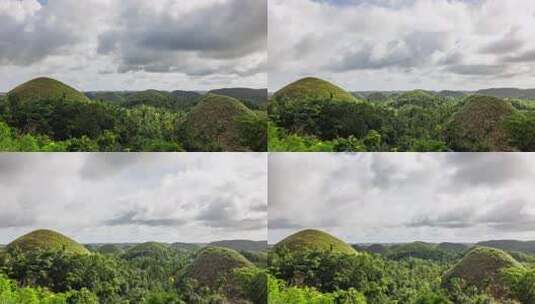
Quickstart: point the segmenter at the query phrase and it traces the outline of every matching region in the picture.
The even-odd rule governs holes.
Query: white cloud
[[[535,49],[531,38],[535,32],[535,2],[527,0],[513,1],[489,0],[461,1],[434,0],[386,1],[365,0],[359,1],[324,1],[298,0],[292,1],[274,0],[269,2],[268,16],[269,26],[270,90],[276,90],[285,84],[305,76],[313,75],[331,80],[351,90],[440,89],[474,89],[501,86],[533,87],[535,60],[529,60],[532,56],[521,56]],[[512,63],[507,57],[525,58]]]
[[[324,229],[353,242],[457,241],[478,241],[504,238],[533,239],[535,231],[535,191],[532,186],[535,179],[535,168],[530,154],[508,154],[492,153],[480,154],[460,153],[456,154],[438,153],[425,154],[411,153],[394,154],[389,153],[323,154],[291,153],[270,154],[269,171],[269,239],[272,244],[285,236],[303,228],[315,228]]]
[[[261,240],[266,238],[267,213],[267,166],[265,153],[253,153],[241,154],[225,153],[161,154],[157,153],[137,154],[74,154],[0,154],[0,191],[3,195],[0,205],[0,209],[9,211],[2,213],[0,224],[0,243],[6,243],[26,232],[40,228],[48,228],[57,230],[84,242],[171,241],[202,242],[220,239],[244,238]],[[218,218],[208,218],[204,216],[212,210],[227,210]]]
[[[208,0],[184,2],[176,0],[136,1],[104,0],[71,1],[67,0],[52,0],[42,5],[35,0],[6,0],[0,3],[0,74],[10,76],[0,80],[0,91],[8,91],[16,85],[35,77],[44,76],[54,77],[85,90],[141,90],[149,88],[172,90],[179,89],[205,89],[233,86],[265,87],[267,77],[265,71],[267,56],[266,46],[267,34],[267,3],[263,0],[244,3],[237,0]]]

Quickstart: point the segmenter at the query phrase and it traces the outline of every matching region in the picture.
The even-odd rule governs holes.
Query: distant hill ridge
[[[223,240],[221,241],[217,241],[209,243],[208,246],[217,247],[221,247],[233,249],[238,251],[242,250],[251,251],[263,251],[267,250],[268,246],[267,245],[267,241],[262,241],[240,240]]]

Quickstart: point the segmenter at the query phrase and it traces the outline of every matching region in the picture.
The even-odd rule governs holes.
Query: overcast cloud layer
[[[82,1],[62,0],[1,0],[0,5],[0,76],[0,91],[8,91],[18,84],[38,76],[49,76],[65,82],[82,90],[139,90],[151,88],[172,90],[181,89],[206,89],[235,86],[266,87],[267,35],[267,0],[244,1],[240,0],[198,0],[192,1],[170,0],[86,0]]]
[[[451,241],[472,242],[494,239],[514,239],[535,240],[535,154],[481,153],[415,153],[323,154],[275,153],[269,156],[269,241],[273,243],[290,234],[305,228],[319,228],[330,232],[350,242],[358,243],[365,242]]]
[[[268,17],[269,23],[269,89],[276,90],[288,83],[305,76],[317,76],[333,81],[349,90],[404,90],[417,88],[438,90],[443,89],[471,90],[490,87],[535,87],[535,42],[532,38],[535,34],[535,1],[529,0],[504,1],[499,0],[293,0],[270,0]]]
[[[0,244],[9,242],[23,234],[39,228],[53,229],[72,237],[81,242],[139,242],[143,241],[186,242],[205,242],[224,239],[242,239],[265,240],[267,236],[267,157],[265,153],[224,153],[162,154],[158,153],[114,154],[101,153],[91,154],[76,153],[54,154],[23,154],[0,154],[0,211]]]

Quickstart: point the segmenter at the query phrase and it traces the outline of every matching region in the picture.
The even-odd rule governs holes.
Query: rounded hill
[[[194,261],[186,267],[183,273],[184,277],[196,280],[200,285],[212,288],[216,288],[221,281],[232,273],[234,269],[245,267],[253,267],[254,265],[244,257],[236,251],[228,248],[212,247],[206,247],[198,252]]]
[[[174,104],[173,97],[170,93],[162,91],[154,90],[146,90],[133,93],[127,96],[126,100],[124,105],[128,107],[133,107],[143,105],[162,108],[167,108],[171,109],[175,106]]]
[[[112,244],[105,244],[97,248],[97,252],[102,253],[100,254],[115,255],[124,253],[124,250],[120,247],[118,245]]]
[[[38,250],[55,250],[78,254],[89,254],[89,251],[84,246],[69,238],[57,232],[50,230],[36,230],[20,237],[8,244],[7,249],[10,250],[19,250],[24,252]]]
[[[395,103],[394,103],[396,107],[402,107],[406,105],[410,105],[422,107],[427,107],[436,105],[437,101],[440,101],[440,97],[437,96],[429,92],[422,90],[414,90],[412,91],[404,92],[396,98]]]
[[[306,101],[304,100],[325,101],[333,100],[340,101],[346,101],[353,102],[357,100],[353,95],[341,88],[327,81],[321,79],[309,77],[310,78],[305,78],[292,83],[282,88],[273,95],[272,99],[277,102]]]
[[[89,98],[82,93],[71,87],[59,81],[49,78],[44,77],[40,78],[36,78],[18,86],[6,94],[10,100],[15,100],[21,103],[43,100],[56,101],[64,100],[78,102],[90,102]]]
[[[454,267],[444,274],[443,281],[447,284],[451,279],[456,278],[462,279],[469,285],[475,286],[481,289],[488,288],[494,292],[493,296],[500,297],[504,294],[501,273],[502,270],[510,267],[524,267],[504,251],[498,249],[483,247],[478,247],[469,251]]]
[[[166,256],[170,248],[164,244],[156,242],[147,242],[145,243],[138,244],[130,248],[125,252],[124,257],[127,259],[132,259],[140,257],[162,257]]]
[[[514,109],[511,103],[494,97],[474,95],[467,98],[464,104],[460,110],[454,114],[447,128],[447,136],[451,145],[455,150],[462,151],[510,151],[511,149],[508,143],[507,133],[504,127],[504,122],[509,115],[513,114]]]
[[[248,149],[240,144],[240,119],[248,117],[254,117],[256,114],[235,98],[213,94],[206,94],[201,100],[190,112],[184,124],[186,134],[192,150],[217,150],[217,148],[227,151],[243,151]],[[214,149],[209,149],[211,145]]]
[[[341,240],[325,232],[311,229],[301,231],[289,236],[275,245],[279,248],[285,247],[292,251],[314,250],[325,251],[333,251],[348,254],[356,254],[357,252],[353,247]]]

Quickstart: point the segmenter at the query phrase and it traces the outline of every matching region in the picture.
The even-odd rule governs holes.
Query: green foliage
[[[517,148],[522,151],[535,151],[535,113],[531,112],[521,113],[523,112],[517,112],[509,117],[505,122],[505,127],[508,133],[508,137],[510,138],[510,143]]]
[[[519,100],[504,100],[493,97],[476,95],[469,96],[447,92],[433,93],[417,90],[396,95],[370,94],[370,101],[358,101],[354,98],[334,98],[344,91],[318,79],[305,79],[289,85],[274,94],[269,103],[269,113],[268,150],[281,152],[286,151],[316,152],[355,151],[385,151],[438,152],[461,151],[530,151],[534,150],[535,126],[535,105],[533,101]]]
[[[331,293],[322,293],[313,288],[305,287],[301,288],[297,287],[287,287],[282,281],[269,277],[268,281],[269,297],[268,303],[271,304],[367,304],[365,297],[360,293],[353,289],[346,291],[338,291]]]
[[[528,304],[535,303],[535,269],[528,269],[521,267],[513,267],[503,270],[503,274],[508,285],[511,291],[513,296],[523,304]]]
[[[113,152],[124,151],[179,152],[185,149],[197,151],[266,151],[266,112],[253,112],[237,100],[230,97],[209,94],[203,98],[203,102],[192,108],[202,96],[197,93],[177,91],[171,93],[152,90],[131,93],[125,92],[104,92],[88,93],[94,100],[89,99],[83,94],[66,85],[51,79],[36,79],[13,89],[0,103],[0,151],[60,151]],[[106,98],[114,99],[111,103]],[[8,129],[2,123],[7,123]]]

